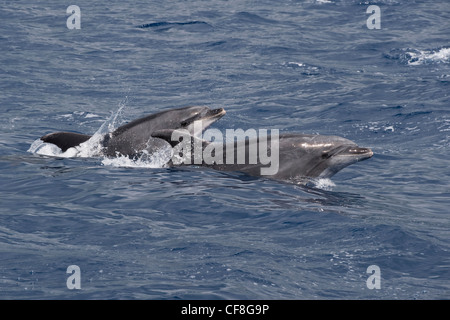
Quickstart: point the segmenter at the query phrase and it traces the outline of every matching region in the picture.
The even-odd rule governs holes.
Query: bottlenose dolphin
[[[191,158],[188,163],[194,163],[194,146],[196,142],[201,144],[203,151],[207,148],[214,153],[218,153],[222,156],[214,163],[207,163],[202,159],[201,165],[222,171],[239,171],[254,176],[260,176],[280,180],[301,182],[314,178],[329,178],[344,168],[356,162],[368,159],[374,155],[370,148],[362,148],[352,141],[338,136],[315,135],[294,133],[276,135],[276,151],[272,142],[272,136],[265,137],[262,145],[259,137],[245,140],[245,160],[240,163],[237,158],[239,153],[237,141],[221,144],[210,143],[197,137],[190,135],[191,150],[188,154]],[[267,168],[267,161],[262,161],[260,152],[255,152],[257,160],[250,161],[250,153],[266,143],[265,152],[272,153],[277,152],[276,162],[276,170],[266,170],[266,174],[260,169]],[[173,134],[182,131],[178,130],[167,129],[154,132],[152,136],[164,139],[175,147],[181,142],[177,139],[173,140],[173,136],[182,136]],[[234,159],[227,159],[226,154],[230,149],[233,153]]]
[[[315,178],[329,178],[350,164],[367,159],[373,156],[372,150],[368,148],[362,148],[352,141],[338,136],[315,135],[295,133],[286,133],[246,139],[242,145],[235,141],[226,143],[210,142],[203,139],[202,134],[211,124],[225,115],[225,110],[221,108],[213,110],[207,107],[195,106],[163,111],[135,120],[118,128],[114,131],[103,136],[100,141],[104,155],[110,157],[122,155],[133,159],[141,156],[143,152],[152,153],[168,143],[174,148],[174,155],[181,141],[173,137],[185,135],[191,151],[188,156],[190,161],[174,162],[172,158],[166,165],[171,166],[194,164],[222,171],[239,171],[252,176],[262,176],[279,180],[302,182]],[[56,132],[40,137],[42,141],[56,145],[64,152],[69,149],[89,140],[92,136],[83,134],[67,132]],[[201,153],[208,151],[210,155],[215,154],[213,163],[200,157],[200,163],[196,157],[196,146],[200,146]],[[240,157],[239,152],[244,152],[244,158]],[[231,150],[232,156],[228,157]],[[254,157],[249,156],[253,152]]]
[[[211,109],[205,106],[191,106],[187,107],[167,110],[138,119],[124,125],[118,128],[114,131],[105,135],[101,141],[104,155],[111,157],[120,155],[127,156],[132,158],[138,155],[144,150],[152,153],[167,142],[152,137],[152,133],[158,130],[165,129],[177,129],[182,128],[188,130],[194,137],[200,135],[206,128],[226,114],[224,108],[215,109]],[[68,132],[56,132],[45,135],[40,138],[44,142],[53,144],[57,146],[64,152],[70,148],[78,146],[82,143],[87,141],[93,136],[83,134]],[[192,124],[198,120],[202,121],[203,126],[200,130]]]

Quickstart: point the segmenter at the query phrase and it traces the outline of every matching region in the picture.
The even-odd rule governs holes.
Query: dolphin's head
[[[346,144],[338,145],[328,150],[322,150],[323,166],[324,170],[320,173],[319,178],[328,178],[332,176],[344,168],[354,163],[371,158],[373,156],[373,152],[370,148],[366,148],[360,147],[355,144],[348,145]]]
[[[341,137],[334,136],[297,134],[288,134],[280,138],[280,147],[285,149],[286,156],[280,162],[280,173],[291,179],[312,178],[329,178],[344,168],[356,162],[364,160],[373,156],[372,150],[368,148],[362,148],[352,141]],[[280,157],[284,155],[280,148]],[[283,168],[283,161],[285,165]]]
[[[104,145],[108,156],[114,156],[118,153],[125,155],[135,154],[138,151],[146,149],[150,143],[155,143],[154,139],[152,139],[152,135],[159,130],[176,129],[187,129],[192,135],[197,137],[201,135],[206,128],[225,114],[224,108],[214,109],[204,106],[192,106],[175,109],[166,110],[137,119],[120,127],[105,137]]]
[[[213,123],[225,115],[226,112],[223,108],[213,109],[203,106],[195,106],[191,107],[187,107],[183,109],[179,109],[180,122],[180,127],[189,130],[190,134],[196,137],[200,137],[203,131],[207,128]]]

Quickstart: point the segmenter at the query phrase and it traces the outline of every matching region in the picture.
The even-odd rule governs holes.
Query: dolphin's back
[[[202,109],[209,109],[206,107],[183,107],[185,108],[172,109],[163,111],[140,118],[130,122],[118,128],[110,134],[105,137],[104,145],[106,155],[114,157],[120,154],[122,155],[133,156],[140,152],[149,148],[153,150],[157,150],[167,144],[156,138],[152,138],[152,134],[156,131],[170,128],[177,129],[183,125],[183,120],[189,117],[193,110]]]
[[[128,155],[132,155],[145,149],[151,136],[154,131],[167,124],[166,122],[156,120],[156,115],[149,115],[149,116],[132,121],[120,127],[105,137],[104,146],[105,144],[105,152],[107,156],[116,156],[117,154]]]

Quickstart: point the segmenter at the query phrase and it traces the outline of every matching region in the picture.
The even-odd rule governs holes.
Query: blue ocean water
[[[75,0],[81,11],[80,30],[66,27],[68,5],[57,1],[0,1],[0,299],[448,299],[450,291],[450,223],[449,219],[450,139],[450,6],[447,0],[428,1],[280,0],[128,2],[112,1],[97,3]],[[192,167],[179,169],[122,166],[102,158],[45,156],[28,151],[39,136],[56,131],[73,131],[92,134],[113,118],[116,126],[154,112],[191,105],[205,105],[225,108],[228,114],[213,126],[217,128],[277,128],[281,131],[341,135],[375,151],[372,159],[346,167],[323,186],[309,187]],[[370,5],[380,6],[381,29],[369,29],[366,22],[372,14],[365,12]],[[67,288],[69,265],[80,267],[81,290]],[[379,288],[370,288],[368,266],[379,266]]]

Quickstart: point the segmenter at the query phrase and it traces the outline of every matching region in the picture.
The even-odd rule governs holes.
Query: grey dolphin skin
[[[294,180],[298,181],[304,178],[329,178],[344,168],[356,162],[364,160],[373,156],[373,152],[368,148],[360,148],[353,142],[347,139],[336,136],[312,135],[294,133],[280,134],[278,138],[279,143],[278,148],[278,169],[276,173],[266,176],[270,178],[284,180]],[[241,171],[253,175],[259,175],[260,169],[264,165],[259,165],[259,168],[254,166],[245,164],[238,164],[229,166],[224,164],[212,166],[216,169],[225,170]],[[256,139],[246,141],[246,150],[250,149],[252,144],[260,144]],[[257,163],[261,162],[258,157]],[[234,143],[234,148],[236,148],[236,143]]]
[[[144,150],[152,151],[158,148],[165,142],[158,139],[152,139],[151,134],[157,130],[166,129],[176,129],[183,128],[187,130],[194,136],[198,136],[202,132],[194,132],[194,122],[198,120],[202,120],[203,126],[202,131],[226,114],[224,108],[215,109],[211,109],[205,106],[192,106],[181,108],[167,110],[135,120],[120,127],[111,133],[105,135],[103,140],[104,154],[110,157],[121,155],[133,157]],[[90,135],[68,132],[56,132],[44,136],[40,138],[44,142],[53,144],[59,147],[64,152],[71,147],[75,147],[90,139]]]
[[[188,162],[222,171],[239,171],[252,176],[263,176],[274,179],[299,182],[313,178],[329,178],[344,168],[356,162],[368,159],[374,155],[370,148],[362,148],[352,141],[337,136],[314,135],[295,133],[276,134],[276,140],[272,134],[264,138],[266,145],[264,152],[258,151],[256,161],[250,159],[249,153],[260,148],[261,137],[251,138],[246,137],[244,146],[245,154],[244,160],[237,160],[238,155],[243,149],[236,141],[223,144],[214,142],[209,142],[202,139],[202,134],[205,129],[223,116],[225,112],[224,108],[212,109],[202,106],[195,106],[163,111],[135,120],[120,127],[111,133],[104,135],[102,143],[104,155],[110,157],[121,155],[133,158],[139,157],[145,151],[152,153],[168,143],[174,148],[182,141],[173,139],[174,133],[185,131],[191,150],[191,158],[195,155],[194,145],[200,145],[201,151],[214,150],[213,154],[218,154],[220,161],[206,162],[202,159]],[[77,146],[91,138],[91,136],[82,134],[66,132],[56,132],[41,137],[42,141],[56,145],[64,151],[71,147]],[[267,172],[267,154],[276,155],[276,169]],[[167,166],[185,165],[185,163],[174,164],[171,159]],[[233,156],[228,158],[231,149]],[[196,125],[200,120],[201,126]],[[271,141],[276,141],[276,146]]]
[[[338,136],[313,135],[294,133],[287,133],[277,136],[278,144],[278,160],[276,172],[263,176],[274,179],[299,182],[313,178],[329,178],[344,168],[356,162],[368,159],[374,155],[370,148],[362,148],[352,141]],[[239,171],[254,176],[262,176],[261,169],[268,166],[260,158],[260,152],[258,152],[256,161],[249,161],[250,149],[257,150],[260,146],[259,138],[245,140],[245,160],[243,164],[237,161],[238,145],[236,141],[222,145],[218,143],[214,151],[224,155],[219,164],[202,162],[201,165],[222,171]],[[172,140],[174,130],[162,130],[154,132],[152,136],[164,139],[174,147],[180,142]],[[229,163],[226,158],[226,154],[231,148],[235,159]],[[203,150],[212,144],[206,141],[200,140]],[[194,163],[194,151],[192,146],[190,163]],[[271,143],[267,143],[267,153],[272,153]],[[198,137],[191,136],[191,143],[193,146]],[[268,136],[265,140],[270,141],[272,136]]]

